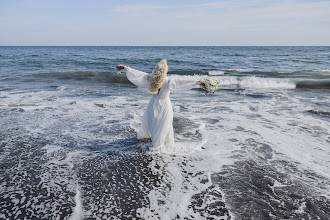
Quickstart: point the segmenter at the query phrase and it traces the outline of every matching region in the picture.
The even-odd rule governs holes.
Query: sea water
[[[223,219],[330,219],[330,47],[0,47],[0,219]],[[126,78],[125,73],[116,71],[115,66],[121,64],[149,73],[162,58],[167,58],[169,69],[168,77],[203,80],[209,77],[220,80],[220,88],[215,94],[207,95],[199,87],[186,91],[172,92],[171,97],[174,113],[174,123],[176,150],[170,152],[154,150],[149,140],[138,141],[136,135],[150,97],[145,90],[132,85]]]

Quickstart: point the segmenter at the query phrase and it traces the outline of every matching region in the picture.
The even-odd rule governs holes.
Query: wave
[[[220,78],[220,86],[229,87],[233,87],[247,89],[255,89],[253,88],[260,89],[295,89],[296,87],[295,83],[287,79],[266,78],[251,76],[249,77],[240,77],[242,78],[237,77],[233,77],[223,78],[225,79]]]
[[[318,72],[323,72],[330,73],[330,70],[326,69],[324,70],[312,70]]]
[[[109,83],[118,83],[131,84],[124,73],[116,72],[94,72],[82,71],[78,71],[76,72],[59,72],[43,73],[32,75],[33,78],[50,78],[64,80],[69,80],[88,81],[93,81]]]
[[[241,78],[237,77],[228,79],[224,79],[220,78],[220,85],[227,86],[237,86],[237,88],[248,88],[269,89],[293,89],[297,88],[312,89],[330,89],[330,80],[320,79],[312,79],[308,80],[302,79],[275,78],[268,78],[252,76],[242,77]]]
[[[212,76],[212,78],[219,80],[220,88],[227,88],[250,89],[293,89],[297,88],[312,89],[330,89],[330,80],[321,79],[307,80],[302,78],[298,79],[294,78],[272,78],[268,77],[248,76],[227,76],[219,75],[217,76]],[[197,80],[206,79],[207,77],[203,78],[203,76],[182,76],[176,75],[178,76],[169,76],[176,78],[193,78]]]
[[[257,76],[261,77],[280,78],[295,78],[318,79],[330,79],[330,70],[312,70],[290,71],[266,71],[247,69],[227,69],[223,70],[178,70],[170,71],[169,74],[180,75],[201,75],[218,76],[222,75],[229,76]]]
[[[330,71],[328,70],[309,70],[289,71],[266,71],[247,69],[227,69],[225,70],[224,71],[224,75],[251,76],[274,77],[272,78],[301,78],[320,79],[330,79]]]
[[[269,77],[249,76],[239,76],[223,75],[222,72],[215,72],[211,77],[219,80],[220,84],[220,88],[228,88],[257,89],[293,89],[297,88],[312,89],[330,89],[330,79],[315,79],[293,78],[273,78]],[[131,84],[124,73],[114,72],[89,72],[79,71],[77,72],[60,72],[44,73],[32,75],[33,79],[40,78],[50,78],[62,80],[93,81],[103,83],[112,83]],[[170,78],[184,79],[191,78],[189,79],[204,80],[209,76],[203,71],[204,74],[197,74],[196,71],[185,71],[183,75],[181,70],[179,73],[181,74],[172,74],[176,71],[172,71],[168,76]],[[24,80],[31,80],[31,76]]]
[[[224,75],[225,72],[223,71],[208,71],[208,74],[212,76],[217,75]]]
[[[307,112],[321,116],[323,116],[330,117],[330,112],[318,110],[312,110],[314,109],[310,110],[307,110]]]
[[[215,76],[237,76],[242,77],[249,76],[253,76],[269,78],[293,78],[298,79],[302,78],[309,79],[330,79],[330,70],[325,68],[326,69],[314,70],[306,70],[290,71],[280,70],[268,71],[249,69],[241,69],[237,68],[231,69],[218,69],[196,69],[170,70],[168,74],[171,75],[200,75],[202,76],[207,75],[212,77]],[[94,79],[104,79],[108,82],[113,82],[112,78],[118,75],[116,72],[110,72],[106,70],[102,72],[88,71],[66,72],[59,72],[47,73],[39,74],[39,76],[44,77],[50,76],[48,77],[68,78],[79,79],[83,78]],[[100,69],[103,64],[99,62],[103,59],[111,59],[111,57],[100,57],[101,60],[92,60],[87,63],[81,60],[80,60],[74,62],[78,62],[77,65],[98,65],[94,68]],[[42,68],[43,67],[36,63],[35,65],[38,65]],[[127,58],[122,58],[123,61]],[[4,80],[4,78],[0,79],[0,80]]]
[[[238,87],[241,88],[253,88],[272,89],[294,89],[296,88],[296,84],[288,79],[265,78],[256,77],[244,77],[240,82],[239,80]]]
[[[319,89],[330,89],[330,79],[317,80],[313,79],[314,80],[310,79],[312,80],[302,80],[297,82],[296,87],[299,88]]]
[[[212,78],[216,79],[219,81],[219,85],[220,89],[223,88],[246,89],[295,89],[296,87],[296,83],[288,79],[268,78],[259,77],[251,76],[246,77],[228,76],[212,76]],[[188,78],[198,80],[203,80],[207,78],[207,75],[206,77],[200,76],[185,76],[173,75],[168,77],[171,77],[169,78],[183,79]]]
[[[255,70],[249,69],[242,69],[236,68],[238,69],[225,69],[225,72],[238,72],[236,73],[245,72],[251,72]]]
[[[169,71],[168,74],[171,75],[171,74],[174,75],[209,75],[209,72],[211,71],[203,70],[176,70],[172,71]]]

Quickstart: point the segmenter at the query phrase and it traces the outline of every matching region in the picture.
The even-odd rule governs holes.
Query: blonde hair
[[[153,70],[152,75],[150,79],[149,90],[147,91],[151,94],[157,94],[159,89],[161,88],[165,80],[165,78],[167,74],[168,68],[166,59],[162,59],[159,63],[158,62],[155,69]]]

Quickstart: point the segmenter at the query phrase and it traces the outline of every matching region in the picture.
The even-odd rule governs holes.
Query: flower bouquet
[[[214,79],[209,78],[208,77],[202,85],[202,87],[205,91],[205,95],[207,95],[207,93],[212,93],[213,95],[215,91],[218,90],[219,86],[219,81]]]

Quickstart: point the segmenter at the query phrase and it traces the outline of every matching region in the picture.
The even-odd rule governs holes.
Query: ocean
[[[330,219],[330,47],[136,47],[0,47],[0,219],[232,219]],[[175,139],[178,149],[172,152],[159,152],[154,149],[149,141],[139,141],[136,134],[150,97],[144,89],[138,88],[128,81],[123,71],[119,72],[114,67],[121,64],[150,73],[158,62],[163,58],[167,59],[169,67],[168,77],[202,80],[210,77],[219,80],[220,89],[214,94],[206,95],[201,88],[171,93],[174,116]]]

